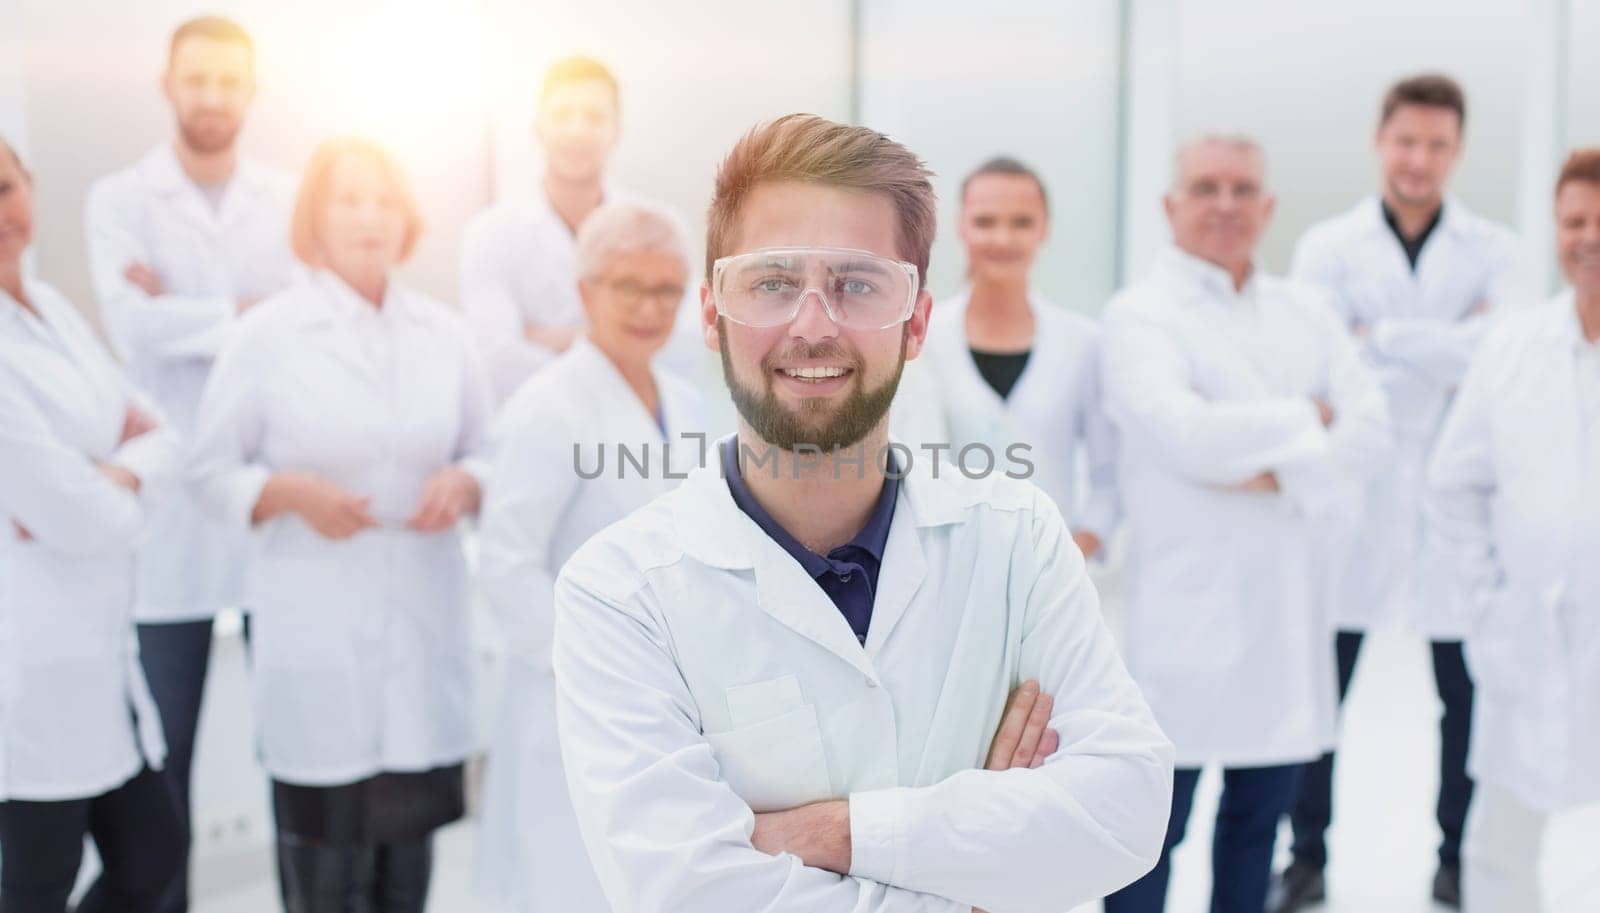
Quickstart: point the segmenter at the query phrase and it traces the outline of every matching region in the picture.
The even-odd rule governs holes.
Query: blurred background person
[[[1554,814],[1600,800],[1600,332],[1600,146],[1573,152],[1558,176],[1555,198],[1556,244],[1561,269],[1570,287],[1542,306],[1508,316],[1488,335],[1472,363],[1441,434],[1429,467],[1426,502],[1443,579],[1456,584],[1469,668],[1477,684],[1469,767],[1477,785],[1463,839],[1463,904],[1470,913],[1537,913],[1544,908],[1540,883],[1542,841]]]
[[[91,271],[104,326],[135,381],[153,397],[181,436],[190,434],[201,391],[215,357],[246,308],[291,281],[292,261],[286,240],[293,189],[290,177],[240,155],[237,141],[255,91],[254,50],[250,36],[234,21],[204,16],[184,23],[172,34],[162,88],[176,121],[176,137],[152,149],[136,164],[98,180],[89,191],[86,218]],[[149,535],[140,549],[135,601],[143,663],[161,716],[169,751],[166,773],[179,799],[188,838],[191,761],[211,647],[213,618],[220,609],[243,606],[246,545],[243,535],[212,523],[182,491],[152,510]],[[164,913],[182,913],[187,906],[187,862],[162,908]]]
[[[607,202],[587,219],[577,235],[579,290],[588,327],[567,352],[523,385],[497,420],[495,482],[485,501],[479,544],[481,584],[509,642],[504,707],[488,763],[481,840],[480,883],[488,893],[516,911],[609,911],[585,852],[567,793],[556,734],[551,650],[554,577],[569,556],[593,534],[675,486],[687,470],[697,464],[703,441],[680,436],[704,433],[702,398],[689,382],[650,362],[670,337],[689,276],[688,245],[674,215],[654,206]],[[623,448],[638,462],[624,462]]]
[[[950,449],[944,458],[956,460],[964,446],[986,445],[1000,460],[1015,443],[1029,444],[1026,457],[1035,468],[1031,479],[1057,503],[1085,557],[1096,558],[1118,521],[1119,509],[1116,487],[1116,432],[1101,408],[1099,369],[1099,329],[1093,320],[1063,309],[1030,291],[1030,272],[1050,229],[1048,197],[1038,174],[1016,160],[1002,157],[985,162],[963,181],[958,232],[967,253],[969,287],[935,305],[923,361],[913,362],[932,384]],[[1078,492],[1078,458],[1088,462],[1088,491]],[[925,386],[897,397],[896,407],[910,407],[909,398],[928,395]]]
[[[1397,82],[1384,97],[1375,143],[1382,171],[1382,189],[1345,213],[1310,227],[1296,247],[1292,276],[1331,290],[1333,305],[1383,382],[1394,424],[1397,450],[1367,491],[1363,524],[1342,548],[1328,591],[1335,622],[1340,701],[1348,690],[1365,633],[1399,608],[1430,638],[1434,679],[1444,710],[1440,723],[1440,780],[1436,814],[1442,837],[1432,895],[1447,906],[1459,907],[1459,846],[1472,788],[1465,768],[1474,690],[1463,660],[1459,625],[1447,615],[1435,616],[1424,610],[1436,601],[1425,590],[1441,584],[1415,575],[1422,524],[1420,505],[1424,468],[1444,412],[1492,311],[1515,303],[1524,295],[1516,237],[1506,228],[1475,215],[1445,193],[1462,148],[1466,99],[1459,85],[1446,75],[1422,75]],[[1293,816],[1293,862],[1284,873],[1275,913],[1290,913],[1324,897],[1325,833],[1332,817],[1332,752],[1308,766]]]
[[[1261,273],[1255,248],[1274,211],[1263,150],[1252,138],[1208,134],[1181,146],[1165,207],[1175,243],[1149,277],[1120,294],[1107,308],[1103,365],[1107,410],[1121,432],[1122,479],[1131,532],[1124,648],[1128,665],[1177,751],[1177,771],[1165,849],[1153,872],[1106,900],[1106,913],[1158,913],[1165,905],[1171,851],[1183,838],[1202,767],[1221,764],[1224,784],[1213,836],[1211,910],[1215,913],[1258,913],[1265,905],[1279,819],[1292,807],[1303,765],[1330,747],[1334,739],[1335,677],[1318,583],[1318,546],[1387,454],[1390,434],[1382,389],[1317,289]]]
[[[49,285],[23,277],[22,259],[33,235],[32,179],[8,143],[0,138],[0,670],[0,911],[7,913],[66,913],[88,836],[99,853],[103,870],[77,909],[82,913],[153,913],[181,866],[183,831],[174,797],[159,773],[165,754],[159,719],[138,661],[132,618],[135,544],[146,534],[147,506],[178,463],[178,441],[149,402],[137,395],[77,309]]]
[[[463,815],[463,762],[474,749],[470,712],[469,579],[456,523],[480,502],[490,405],[487,384],[467,329],[449,308],[397,283],[391,274],[415,246],[422,224],[405,177],[385,151],[361,139],[335,139],[321,145],[307,166],[293,216],[292,248],[315,278],[269,300],[246,320],[220,357],[201,404],[190,471],[199,496],[216,517],[237,529],[256,529],[253,666],[260,752],[273,784],[281,892],[289,913],[408,912],[423,910],[431,871],[433,830]]]
[[[620,96],[616,78],[602,63],[583,56],[555,61],[545,74],[533,132],[544,154],[544,176],[537,192],[496,203],[469,223],[462,244],[460,280],[463,309],[485,354],[497,402],[507,400],[527,378],[570,347],[583,333],[584,310],[579,297],[576,235],[585,219],[604,202],[633,198],[609,183],[604,172],[620,134]],[[679,366],[691,367],[695,362],[678,359]],[[690,350],[699,348],[691,337]]]

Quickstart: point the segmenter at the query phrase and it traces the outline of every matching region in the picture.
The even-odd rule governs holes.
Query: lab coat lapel
[[[758,605],[769,615],[787,627],[824,648],[869,677],[876,678],[872,665],[846,619],[815,581],[808,576],[798,562],[744,515],[729,497],[728,505],[749,528],[748,535],[752,536],[752,552]],[[878,622],[875,609],[873,621],[874,628]]]
[[[351,303],[339,300],[340,296],[354,297],[355,293],[341,287],[342,283],[327,273],[319,273],[316,280],[321,296],[303,316],[300,332],[305,335],[308,345],[325,353],[350,370],[351,374],[382,395],[386,394],[388,385],[375,364],[367,357],[363,343],[351,320],[340,311]],[[392,289],[385,303],[386,308],[402,306],[401,295]]]
[[[145,158],[142,168],[145,179],[155,193],[161,197],[171,210],[187,222],[213,236],[220,233],[221,223],[199,190],[183,171],[174,151],[169,146],[163,145],[153,150]]]
[[[908,610],[927,574],[927,567],[915,514],[908,503],[904,487],[909,478],[904,479],[882,558],[866,645],[868,655],[875,657]]]

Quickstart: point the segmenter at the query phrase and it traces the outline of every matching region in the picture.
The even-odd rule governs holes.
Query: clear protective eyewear
[[[877,330],[890,328],[907,320],[913,312],[919,286],[917,268],[912,264],[853,249],[812,247],[763,249],[721,258],[713,263],[710,288],[719,315],[741,325],[760,328],[784,325],[795,320],[807,296],[816,293],[830,319],[837,325],[856,330]]]

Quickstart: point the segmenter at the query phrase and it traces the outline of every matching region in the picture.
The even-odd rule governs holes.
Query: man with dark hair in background
[[[1297,244],[1292,276],[1328,288],[1346,326],[1361,341],[1366,359],[1378,371],[1389,400],[1396,441],[1395,457],[1368,489],[1362,526],[1339,548],[1325,591],[1335,623],[1340,700],[1347,693],[1364,634],[1399,608],[1429,637],[1437,691],[1444,706],[1437,819],[1443,835],[1432,896],[1449,907],[1460,906],[1459,842],[1473,786],[1465,770],[1474,689],[1463,662],[1460,631],[1448,612],[1440,612],[1436,583],[1415,573],[1422,525],[1420,503],[1424,467],[1447,406],[1492,311],[1516,303],[1523,293],[1515,239],[1507,228],[1475,215],[1445,192],[1460,155],[1466,108],[1461,86],[1445,75],[1427,74],[1399,81],[1385,95],[1375,138],[1382,176],[1382,189],[1343,214],[1312,226]],[[1332,816],[1332,752],[1307,766],[1294,814],[1294,861],[1284,873],[1273,911],[1292,913],[1324,897],[1325,833]]]

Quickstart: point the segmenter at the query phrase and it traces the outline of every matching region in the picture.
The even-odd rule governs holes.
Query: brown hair
[[[1563,187],[1569,183],[1578,182],[1592,183],[1600,185],[1600,145],[1574,150],[1568,157],[1560,170],[1555,187],[1555,194],[1558,196]]]
[[[222,42],[242,44],[248,51],[253,65],[254,57],[254,44],[248,32],[234,20],[218,16],[202,16],[183,22],[173,33],[170,40],[168,65],[170,67],[180,45],[184,41],[191,38],[204,38]]]
[[[1459,126],[1464,126],[1466,109],[1464,92],[1458,83],[1449,76],[1437,73],[1429,73],[1406,78],[1394,84],[1386,93],[1383,100],[1379,125],[1386,124],[1396,110],[1407,105],[1441,108],[1453,111],[1457,116]]]
[[[620,91],[615,77],[607,67],[592,58],[581,56],[573,56],[558,60],[551,64],[545,74],[539,98],[541,106],[553,91],[563,85],[587,81],[598,81],[606,85],[610,90],[614,106],[620,110]]]
[[[983,176],[996,175],[1021,177],[1031,180],[1037,188],[1047,216],[1049,212],[1049,198],[1044,184],[1037,172],[1017,159],[1007,156],[997,156],[980,165],[963,179],[960,189],[961,199],[964,207],[966,194],[969,187],[975,180]]]
[[[406,236],[400,252],[402,262],[410,256],[423,230],[421,213],[408,181],[396,161],[375,142],[357,137],[338,137],[323,142],[313,154],[304,171],[291,220],[291,247],[296,257],[309,266],[320,266],[323,254],[319,220],[328,203],[333,173],[339,161],[348,156],[362,157],[377,166],[400,201],[406,220]]]
[[[715,260],[726,254],[733,240],[744,198],[762,182],[794,181],[889,195],[899,218],[897,246],[899,256],[917,267],[920,282],[924,285],[936,226],[936,207],[929,169],[913,152],[886,136],[864,127],[836,123],[812,114],[792,114],[755,127],[737,142],[719,167],[708,215],[706,275],[710,277]]]

